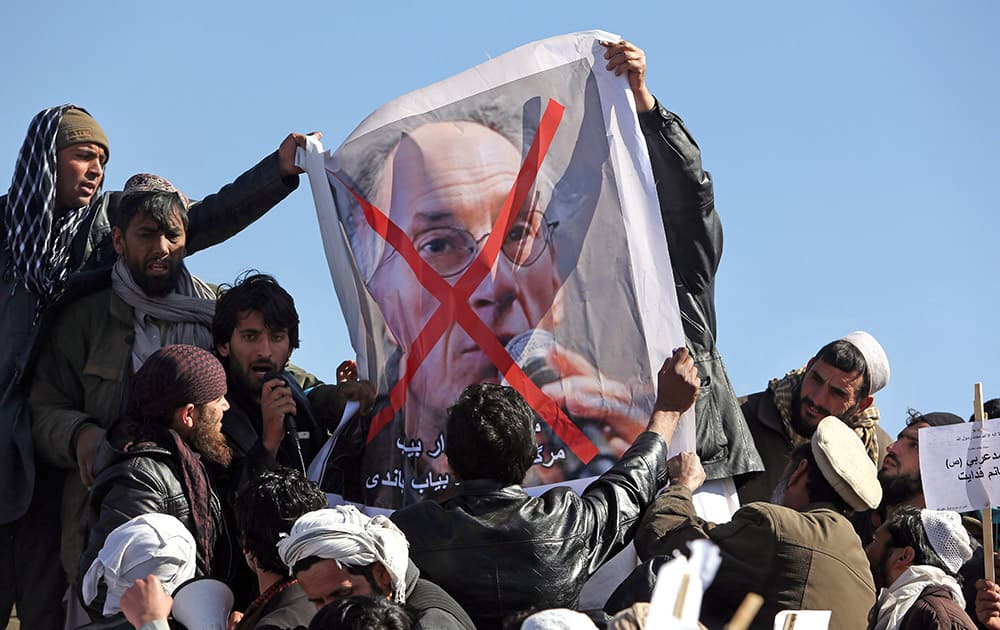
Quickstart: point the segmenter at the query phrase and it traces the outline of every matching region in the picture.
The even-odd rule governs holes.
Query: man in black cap
[[[194,346],[177,344],[167,346],[151,355],[135,375],[131,386],[125,415],[108,430],[106,439],[100,447],[94,469],[96,476],[89,497],[87,542],[80,564],[83,570],[90,566],[111,531],[136,516],[154,512],[172,515],[186,526],[196,540],[198,574],[211,574],[213,566],[223,573],[235,562],[231,544],[215,544],[223,532],[220,503],[212,489],[202,459],[227,466],[232,456],[221,430],[222,415],[227,408],[225,370],[210,352]]]
[[[101,193],[110,146],[102,127],[84,109],[68,104],[42,110],[30,123],[7,195],[0,197],[0,334],[6,342],[0,349],[0,624],[5,627],[14,601],[18,601],[18,615],[27,627],[52,628],[61,626],[62,609],[52,604],[65,589],[66,577],[57,562],[38,562],[38,558],[57,558],[60,544],[60,492],[62,470],[35,462],[27,394],[40,339],[44,339],[54,306],[87,289],[86,271],[108,269],[115,261],[108,212],[117,205],[117,193]],[[242,230],[295,189],[300,169],[294,166],[295,147],[305,145],[305,135],[291,133],[274,153],[217,193],[192,206],[188,250],[193,252],[219,242]]]

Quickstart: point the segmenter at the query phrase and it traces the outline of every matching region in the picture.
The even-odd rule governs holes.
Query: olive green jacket
[[[764,599],[764,605],[750,627],[755,630],[771,630],[776,613],[788,609],[833,610],[830,630],[856,630],[866,627],[868,612],[875,603],[876,593],[867,558],[850,520],[827,504],[814,504],[801,511],[765,502],[756,502],[743,506],[728,523],[718,525],[704,521],[696,515],[689,490],[682,486],[670,486],[643,517],[634,543],[641,559],[668,554],[694,539],[708,539],[719,547],[722,561],[714,581],[705,593],[701,619],[710,627],[720,627],[729,620],[748,592],[759,593]]]

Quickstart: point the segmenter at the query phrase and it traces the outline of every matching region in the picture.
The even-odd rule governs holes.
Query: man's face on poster
[[[521,157],[517,148],[499,133],[475,122],[428,123],[405,135],[388,156],[374,201],[409,237],[420,256],[452,285],[456,284],[485,243],[519,172]],[[558,283],[550,234],[554,227],[537,204],[537,195],[530,194],[503,241],[503,251],[467,302],[503,345],[518,334],[532,328],[552,328]],[[444,412],[470,383],[499,381],[496,367],[451,315],[446,330],[415,373],[408,396],[407,433],[412,438],[419,437],[429,446],[443,427]],[[369,286],[406,358],[414,349],[412,344],[441,302],[425,289],[403,257],[387,247]],[[431,418],[441,418],[441,427],[426,426]],[[413,422],[424,416],[424,425],[418,429]],[[410,418],[415,404],[419,418]]]

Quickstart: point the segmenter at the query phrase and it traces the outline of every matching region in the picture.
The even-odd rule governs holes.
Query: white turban
[[[870,389],[869,394],[873,394],[884,388],[888,384],[890,376],[890,370],[888,358],[881,344],[870,334],[864,331],[855,331],[841,338],[842,341],[846,341],[859,350],[865,361],[868,371],[870,383]]]
[[[176,587],[194,577],[196,569],[196,545],[191,533],[177,518],[165,514],[151,513],[136,517],[114,529],[108,536],[100,552],[83,577],[82,590],[84,601],[89,605],[97,596],[99,584],[103,580],[107,586],[107,594],[102,614],[106,617],[121,612],[119,602],[122,595],[138,579],[153,575],[157,576],[168,593],[172,592]]]
[[[349,504],[308,512],[296,520],[288,536],[277,542],[277,549],[283,563],[291,569],[300,561],[313,556],[335,560],[338,564],[353,567],[363,567],[379,562],[386,568],[391,578],[393,598],[398,604],[404,604],[406,591],[405,574],[409,563],[407,539],[397,526],[384,516],[368,517]]]

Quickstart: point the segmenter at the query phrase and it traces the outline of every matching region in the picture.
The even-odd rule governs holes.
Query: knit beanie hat
[[[173,411],[187,404],[199,405],[218,399],[227,392],[226,372],[216,357],[204,349],[192,345],[177,344],[165,346],[150,356],[135,375],[128,404],[128,412],[131,417],[144,420],[160,420]]]
[[[84,143],[94,143],[104,148],[106,158],[110,157],[109,143],[104,131],[94,118],[89,115],[85,110],[76,108],[66,110],[61,118],[56,136],[56,152],[70,145]]]

